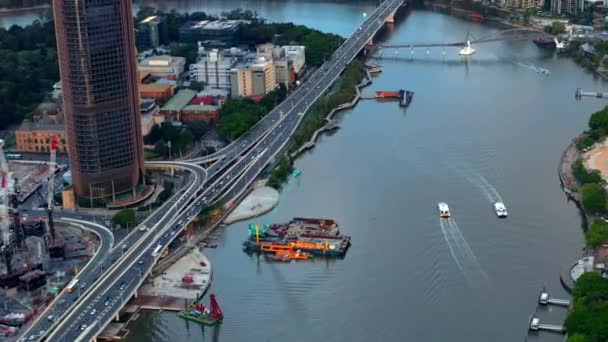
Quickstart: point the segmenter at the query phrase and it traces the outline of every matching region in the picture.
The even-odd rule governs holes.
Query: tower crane
[[[56,135],[54,135],[51,142],[50,155],[49,174],[48,181],[47,204],[48,222],[52,241],[55,240],[55,233],[53,217],[52,209],[53,209],[54,186],[56,167],[56,157],[57,143],[57,139]]]
[[[4,152],[4,147],[5,143],[4,140],[0,139],[0,169],[2,176],[1,182],[0,209],[0,232],[2,245],[0,248],[1,253],[4,257],[6,263],[7,271],[11,273],[11,236],[10,231],[9,202],[9,173],[8,164]]]

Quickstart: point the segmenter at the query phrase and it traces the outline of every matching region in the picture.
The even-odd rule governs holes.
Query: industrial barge
[[[337,224],[334,220],[326,219],[302,218],[294,218],[289,223],[259,226],[253,224],[249,226],[249,239],[243,243],[243,250],[248,253],[262,253],[268,255],[268,259],[272,261],[289,262],[293,260],[306,260],[321,256],[332,257],[343,257],[350,245],[350,236],[341,235]]]
[[[178,316],[184,319],[194,321],[204,325],[218,325],[222,323],[223,317],[223,313],[216,300],[214,294],[210,294],[210,308],[206,308],[205,306],[201,305],[192,304],[189,309],[185,309],[178,313]]]

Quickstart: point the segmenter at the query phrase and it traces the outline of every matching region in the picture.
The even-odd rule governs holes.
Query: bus
[[[162,245],[160,244],[159,243],[153,251],[151,255],[154,257],[157,257],[158,256],[161,249],[162,249]]]
[[[16,160],[18,160],[22,158],[22,156],[21,154],[11,153],[7,153],[6,156],[7,159]]]
[[[75,279],[71,280],[68,284],[66,288],[66,289],[68,293],[72,293],[76,287],[79,281],[76,277]]]

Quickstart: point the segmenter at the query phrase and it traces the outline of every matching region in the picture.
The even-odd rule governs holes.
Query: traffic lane
[[[96,260],[97,265],[88,269],[86,273],[78,276],[80,280],[77,291],[80,292],[86,292],[93,282],[103,275],[105,269],[108,269],[112,264],[116,262],[118,258],[118,254],[123,254],[124,252],[121,244],[121,249],[114,249],[113,252],[105,256],[100,256],[99,261]],[[70,306],[79,296],[70,292],[66,299],[65,305],[51,308],[55,312],[54,316],[57,317],[57,313],[62,316]],[[40,319],[34,329],[31,330],[33,334],[38,335],[40,331],[46,331],[54,323],[47,320]],[[129,245],[139,239],[144,232],[137,230],[132,235],[128,237],[126,243]],[[192,180],[190,186],[197,184],[196,180]],[[153,219],[159,215],[156,213],[151,216]],[[31,338],[31,333],[26,337]]]

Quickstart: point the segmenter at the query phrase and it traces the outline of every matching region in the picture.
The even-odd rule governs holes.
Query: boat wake
[[[485,280],[489,279],[479,262],[472,249],[464,237],[457,223],[451,218],[448,219],[440,219],[440,224],[444,237],[454,261],[465,277],[470,282],[474,282],[480,278]]]
[[[463,170],[457,170],[464,178],[479,189],[487,200],[492,203],[497,202],[504,202],[502,198],[495,187],[490,184],[487,179],[477,172],[471,169],[466,172]]]
[[[535,72],[540,73],[545,75],[549,75],[550,73],[550,71],[546,69],[534,66],[535,65],[529,65],[521,62],[513,61],[513,63],[524,68],[535,71]]]

